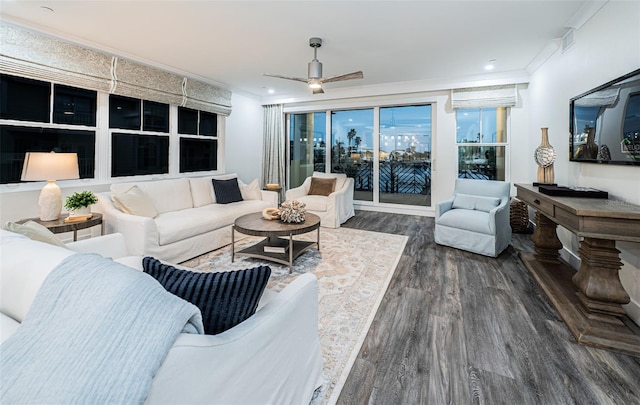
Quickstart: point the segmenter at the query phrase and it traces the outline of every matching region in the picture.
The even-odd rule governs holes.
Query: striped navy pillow
[[[241,201],[243,201],[242,195],[238,183],[237,178],[232,178],[227,180],[222,180],[212,179],[213,186],[216,199],[216,202],[220,204],[226,204]]]
[[[167,291],[194,304],[201,310],[205,334],[215,335],[236,326],[254,314],[269,279],[271,270],[267,265],[243,270],[215,273],[199,273],[181,269],[165,264],[152,257],[144,257],[143,262],[144,272],[149,274],[159,281]]]

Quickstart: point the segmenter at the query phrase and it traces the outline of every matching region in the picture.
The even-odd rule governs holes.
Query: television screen
[[[640,165],[640,69],[619,78],[571,99],[570,106],[571,121],[570,126],[570,160],[580,162],[632,165]]]

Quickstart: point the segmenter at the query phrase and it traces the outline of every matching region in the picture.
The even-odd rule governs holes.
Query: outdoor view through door
[[[354,200],[371,204],[397,204],[427,207],[431,205],[431,133],[432,106],[428,105],[382,107],[360,109],[314,112],[298,114],[288,114],[290,148],[289,187],[297,187],[314,171],[344,173],[355,180]]]

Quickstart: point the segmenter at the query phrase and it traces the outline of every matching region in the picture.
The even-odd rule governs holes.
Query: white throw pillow
[[[7,222],[5,225],[5,229],[28,237],[33,240],[39,241],[66,248],[65,244],[61,241],[48,229],[44,226],[34,221],[28,221],[23,224],[20,224],[12,222]]]
[[[240,184],[240,189],[243,200],[261,200],[262,196],[257,179],[256,179],[247,185],[243,184]]]
[[[149,199],[138,186],[134,186],[125,192],[120,194],[114,195],[113,198],[122,208],[126,212],[130,214],[152,218],[157,217],[157,211]]]

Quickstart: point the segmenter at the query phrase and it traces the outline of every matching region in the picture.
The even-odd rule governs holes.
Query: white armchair
[[[286,200],[298,200],[306,204],[306,210],[319,216],[321,220],[321,227],[338,228],[343,223],[355,215],[353,204],[354,186],[354,179],[346,177],[346,174],[340,173],[329,173],[313,172],[311,177],[307,177],[301,186],[286,191]],[[326,179],[336,178],[334,191],[327,196],[321,195],[309,195],[311,185],[312,177]]]

